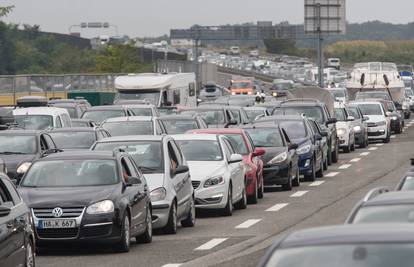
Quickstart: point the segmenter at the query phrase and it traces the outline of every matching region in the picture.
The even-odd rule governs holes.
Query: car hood
[[[149,174],[144,174],[145,179],[146,177],[147,184],[150,190],[151,191],[157,188],[165,186],[164,185],[164,177],[165,177],[164,173],[147,173]]]
[[[271,160],[277,155],[281,153],[286,151],[286,148],[284,147],[261,147],[265,150],[265,154],[262,157],[263,163],[266,164]]]
[[[3,159],[8,170],[8,172],[16,172],[17,168],[23,163],[26,162],[32,162],[35,157],[35,155],[33,154],[23,154],[5,155],[1,155],[0,153],[0,158]]]
[[[221,175],[224,173],[226,166],[224,161],[187,161],[187,164],[189,167],[191,178],[192,180],[197,181],[202,181],[203,179],[216,176]]]
[[[336,124],[336,126],[339,130],[339,128],[343,128],[347,129],[348,127],[348,123],[343,121],[338,121]]]
[[[25,203],[27,203],[30,208],[51,207],[76,207],[80,206],[85,207],[96,202],[107,199],[112,199],[114,194],[117,192],[121,192],[122,188],[122,184],[115,184],[117,185],[99,186],[71,187],[51,188],[52,187],[44,188],[39,188],[19,187],[19,191]]]
[[[365,115],[370,119],[366,122],[375,122],[384,121],[387,119],[382,115]]]

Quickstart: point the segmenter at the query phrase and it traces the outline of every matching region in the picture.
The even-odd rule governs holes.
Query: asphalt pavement
[[[211,213],[199,212],[195,228],[179,228],[177,235],[155,235],[151,244],[138,244],[132,243],[130,253],[115,254],[107,247],[93,244],[83,245],[57,245],[41,249],[36,258],[38,266],[84,266],[93,267],[118,266],[172,267],[185,266],[256,266],[267,249],[274,240],[293,230],[325,225],[343,223],[353,207],[369,190],[378,186],[388,186],[393,188],[408,169],[410,158],[414,157],[414,120],[406,120],[408,126],[403,134],[392,137],[390,144],[371,144],[367,149],[360,149],[348,154],[340,154],[339,163],[330,166],[324,177],[312,183],[302,181],[301,186],[290,192],[275,190],[266,193],[264,198],[256,205],[249,205],[246,210],[236,210],[232,217],[221,217]]]

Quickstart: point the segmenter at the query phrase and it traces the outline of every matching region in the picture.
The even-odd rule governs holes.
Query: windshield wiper
[[[17,152],[3,151],[5,152],[0,152],[0,154],[8,155],[15,154],[28,154],[26,153],[21,152]]]

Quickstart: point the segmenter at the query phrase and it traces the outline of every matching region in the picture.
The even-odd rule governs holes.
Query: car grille
[[[63,212],[62,216],[58,217],[61,218],[74,218],[78,217],[83,213],[84,207],[64,207],[66,208],[62,208]],[[49,218],[55,218],[52,213],[53,208],[33,208],[33,213],[36,217],[40,219]]]
[[[62,229],[36,229],[36,231],[38,235],[39,238],[46,238],[50,239],[55,238],[75,238],[78,234],[78,228],[64,228]]]
[[[192,181],[192,185],[194,189],[197,189],[200,185],[201,182],[199,181]]]
[[[371,127],[376,127],[376,123],[374,122],[370,122],[366,124],[368,125],[366,126]]]

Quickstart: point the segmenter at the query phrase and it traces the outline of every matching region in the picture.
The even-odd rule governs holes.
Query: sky
[[[219,25],[270,20],[274,22],[288,21],[293,24],[303,22],[304,11],[303,0],[172,0],[0,0],[0,6],[15,5],[15,10],[4,20],[19,24],[38,24],[43,31],[68,33],[70,25],[78,25],[82,22],[94,22],[98,21],[107,22],[117,26],[119,34],[126,34],[132,37],[154,37],[168,33],[171,28],[187,28],[195,24],[204,25]],[[414,21],[414,0],[347,0],[347,22],[363,22],[373,20],[396,23],[405,23]],[[105,30],[83,29],[81,32],[83,37],[91,37],[104,34],[115,35],[115,26]],[[72,27],[72,31],[77,31],[77,27]]]

